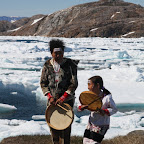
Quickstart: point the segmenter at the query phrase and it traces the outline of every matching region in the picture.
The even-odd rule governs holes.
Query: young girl
[[[91,91],[98,95],[98,96],[102,96],[102,107],[96,111],[91,111],[91,114],[90,114],[88,123],[84,133],[83,144],[100,144],[104,137],[104,136],[109,128],[110,120],[110,116],[118,111],[115,104],[112,98],[112,96],[110,92],[106,89],[105,89],[103,85],[103,81],[101,77],[99,76],[94,76],[88,79],[88,87],[89,91]],[[81,111],[88,107],[87,105],[82,105],[78,107],[78,111]]]

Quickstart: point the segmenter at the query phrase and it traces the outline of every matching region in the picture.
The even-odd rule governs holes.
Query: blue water
[[[0,119],[16,119],[31,120],[33,115],[43,115],[45,114],[46,106],[46,102],[42,101],[44,102],[39,101],[39,102],[36,101],[36,97],[35,96],[31,94],[30,95],[26,95],[23,93],[19,93],[19,91],[17,95],[10,94],[9,92],[4,92],[6,93],[0,93],[1,96],[0,101],[1,103],[5,104],[14,105],[17,109],[16,111],[4,113],[0,113]]]
[[[123,112],[135,110],[137,112],[144,112],[144,104],[138,104],[140,103],[135,104],[131,104],[127,103],[125,104],[117,104],[117,107],[119,111]]]
[[[0,83],[0,103],[11,105],[16,107],[18,109],[12,112],[2,113],[1,111],[0,115],[0,119],[16,119],[31,120],[33,115],[44,115],[46,109],[47,103],[46,101],[36,101],[36,97],[35,93],[32,93],[31,89],[25,88],[26,87],[22,84],[12,84],[14,85],[9,84],[5,85],[2,83]],[[14,92],[16,93],[13,93]]]

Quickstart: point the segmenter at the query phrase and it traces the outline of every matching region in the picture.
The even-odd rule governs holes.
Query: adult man
[[[55,106],[58,102],[60,104],[64,102],[69,104],[72,108],[74,104],[74,99],[75,91],[78,85],[77,76],[77,67],[78,61],[66,58],[63,57],[64,53],[64,49],[65,47],[63,41],[62,41],[58,39],[52,39],[49,43],[51,55],[52,55],[52,59],[47,60],[44,65],[43,67],[40,84],[44,95],[47,96],[50,105],[51,104],[55,104]],[[53,141],[54,144],[60,144],[64,143],[65,144],[69,144],[70,142],[70,140],[71,126],[70,126],[64,130],[56,130],[50,127],[52,137]]]

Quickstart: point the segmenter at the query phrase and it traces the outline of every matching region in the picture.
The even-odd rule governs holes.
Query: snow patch
[[[95,29],[91,29],[90,31],[95,31],[99,29],[97,28],[93,28]]]
[[[20,27],[17,28],[12,30],[8,30],[7,32],[11,32],[16,31],[22,28]]]
[[[117,15],[115,14],[120,14],[120,12],[117,12],[111,16],[111,19],[115,17]]]
[[[130,32],[121,36],[121,37],[125,37],[131,34],[135,33],[135,31],[131,32]]]
[[[33,25],[42,19],[43,19],[43,17],[35,20],[34,20],[32,24],[30,25]]]

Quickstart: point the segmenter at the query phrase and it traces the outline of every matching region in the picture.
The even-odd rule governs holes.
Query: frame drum
[[[88,105],[88,108],[87,109],[91,111],[96,111],[97,108],[101,109],[102,105],[102,102],[101,97],[90,91],[85,91],[81,93],[79,99],[81,104],[84,105]]]
[[[70,126],[72,123],[74,118],[74,114],[72,109],[70,105],[65,103],[64,103],[60,105],[59,104],[55,105],[49,105],[46,110],[45,115],[46,120],[48,125],[53,128],[57,130],[63,130]]]

